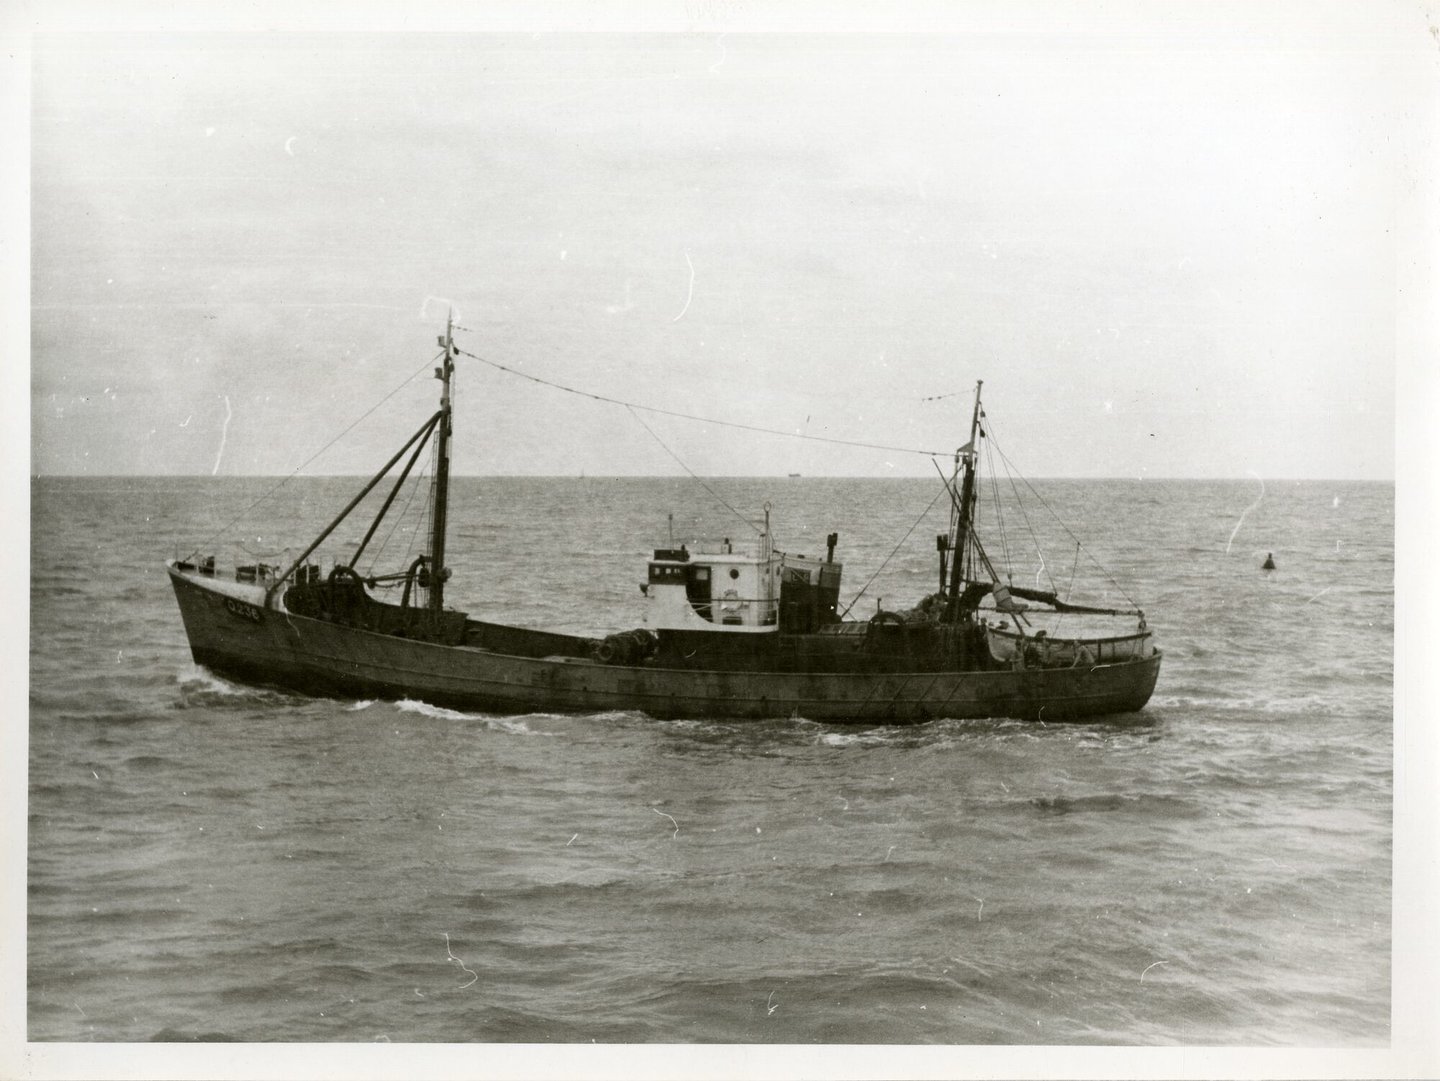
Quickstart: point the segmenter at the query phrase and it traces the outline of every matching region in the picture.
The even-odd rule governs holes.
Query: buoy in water
[[[1272,570],[1277,569],[1273,559],[1273,553],[1267,553],[1267,557],[1262,565],[1262,569],[1267,570]]]

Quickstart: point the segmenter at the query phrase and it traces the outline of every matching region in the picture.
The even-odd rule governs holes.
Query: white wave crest
[[[819,734],[818,742],[828,746],[840,747],[849,746],[871,746],[883,744],[892,741],[892,734],[874,730],[865,730],[854,732],[844,732],[826,731]]]
[[[259,693],[256,689],[232,683],[197,665],[192,666],[176,673],[176,682],[184,689],[195,690],[233,697],[255,696]]]
[[[522,720],[517,718],[484,718],[486,725],[492,729],[496,729],[515,734],[534,734],[532,729]]]
[[[437,719],[474,721],[483,723],[487,728],[518,734],[531,734],[532,730],[519,718],[493,716],[475,713],[468,713],[437,706],[419,700],[403,699],[395,703],[396,708],[400,711]]]
[[[466,713],[437,706],[419,700],[403,699],[395,703],[397,709],[403,712],[415,713],[434,718],[456,720],[482,720],[486,719],[483,715]]]

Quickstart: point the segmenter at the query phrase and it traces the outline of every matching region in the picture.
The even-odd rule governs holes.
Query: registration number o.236
[[[224,603],[227,610],[237,617],[258,623],[262,620],[261,610],[255,606],[243,601],[232,598],[226,598]]]

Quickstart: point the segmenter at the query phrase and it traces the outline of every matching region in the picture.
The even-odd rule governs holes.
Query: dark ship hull
[[[791,670],[753,670],[732,653],[715,655],[712,667],[696,667],[692,649],[688,667],[670,667],[664,650],[638,664],[598,661],[595,640],[473,621],[453,612],[450,627],[427,638],[395,623],[396,607],[376,605],[371,629],[327,612],[301,615],[303,595],[213,577],[185,564],[168,567],[194,660],[219,674],[301,693],[360,698],[415,699],[453,708],[509,713],[639,711],[658,718],[798,718],[835,723],[915,723],[942,718],[1008,717],[1056,722],[1132,712],[1146,705],[1157,680],[1162,655],[1149,645],[1149,633],[1085,641],[1085,652],[1059,658],[1019,654],[1003,661],[984,651],[968,653],[975,668],[944,670],[926,650],[910,647],[906,628],[849,623],[810,634],[774,636],[771,664]],[[1046,646],[1063,651],[1065,642]]]

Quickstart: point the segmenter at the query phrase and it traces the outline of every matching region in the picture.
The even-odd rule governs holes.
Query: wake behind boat
[[[653,550],[644,584],[644,626],[616,634],[586,637],[476,620],[446,604],[445,587],[452,574],[446,556],[455,343],[448,321],[439,368],[440,406],[300,555],[286,565],[246,564],[223,575],[210,555],[167,563],[194,660],[224,676],[310,694],[422,700],[441,706],[512,713],[638,710],[657,718],[803,718],[844,723],[910,723],[939,718],[1007,717],[1066,721],[1140,710],[1153,692],[1162,659],[1141,611],[1071,604],[1056,593],[1003,583],[975,531],[978,449],[986,437],[978,383],[968,443],[955,453],[952,474],[942,479],[950,501],[950,529],[936,538],[939,588],[906,611],[880,611],[868,620],[849,619],[839,600],[843,566],[835,557],[839,534],[829,534],[824,558],[784,552],[774,544],[767,505],[763,529],[753,543],[683,543]],[[435,461],[429,501],[428,550],[390,574],[366,574],[356,569],[425,449],[432,443]],[[353,555],[324,569],[315,552],[405,458],[405,463]],[[1062,639],[1032,628],[1033,603],[1051,612],[1136,619],[1134,630]],[[399,603],[378,596],[399,589]]]

